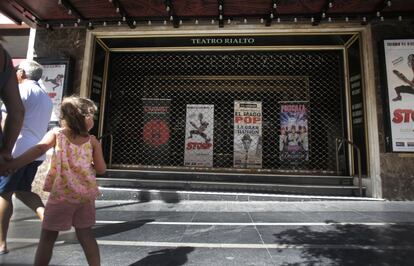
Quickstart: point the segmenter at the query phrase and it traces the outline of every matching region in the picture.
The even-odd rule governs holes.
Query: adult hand
[[[12,160],[13,158],[10,153],[9,153],[5,151],[0,151],[0,175],[4,176],[5,175],[9,175],[16,171],[7,167],[7,162]]]

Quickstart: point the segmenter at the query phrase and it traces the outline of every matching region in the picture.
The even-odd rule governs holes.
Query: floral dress
[[[51,158],[50,167],[43,188],[44,191],[50,192],[49,199],[55,201],[62,201],[72,203],[86,203],[95,200],[99,193],[98,187],[96,181],[96,174],[93,165],[93,148],[90,139],[86,142],[80,145],[72,143],[65,134],[63,134],[62,129],[56,129],[56,142],[53,154]]]

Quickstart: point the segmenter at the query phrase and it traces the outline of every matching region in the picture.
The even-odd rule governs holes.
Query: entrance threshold
[[[233,192],[211,191],[193,191],[164,189],[128,188],[106,187],[100,187],[101,195],[98,200],[132,201],[144,202],[155,201],[163,201],[167,203],[177,203],[183,201],[219,201],[242,202],[265,202],[269,201],[276,202],[296,202],[319,201],[385,201],[382,199],[364,197],[342,196],[309,195],[274,194],[270,193],[255,193]]]

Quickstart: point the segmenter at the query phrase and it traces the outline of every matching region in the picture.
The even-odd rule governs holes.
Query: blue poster
[[[281,104],[280,119],[280,129],[279,142],[280,160],[284,162],[295,164],[299,164],[304,161],[309,161],[308,124],[308,112],[307,103],[301,103],[287,102]]]

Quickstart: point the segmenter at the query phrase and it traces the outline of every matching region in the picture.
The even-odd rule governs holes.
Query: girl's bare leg
[[[45,266],[49,265],[52,255],[54,244],[56,240],[58,235],[58,231],[52,231],[44,229],[42,229],[41,233],[40,240],[36,253],[34,265],[37,266]]]
[[[100,257],[99,248],[97,244],[97,242],[93,234],[92,229],[91,227],[87,228],[75,228],[77,237],[84,251],[89,265],[92,266],[100,266]]]

